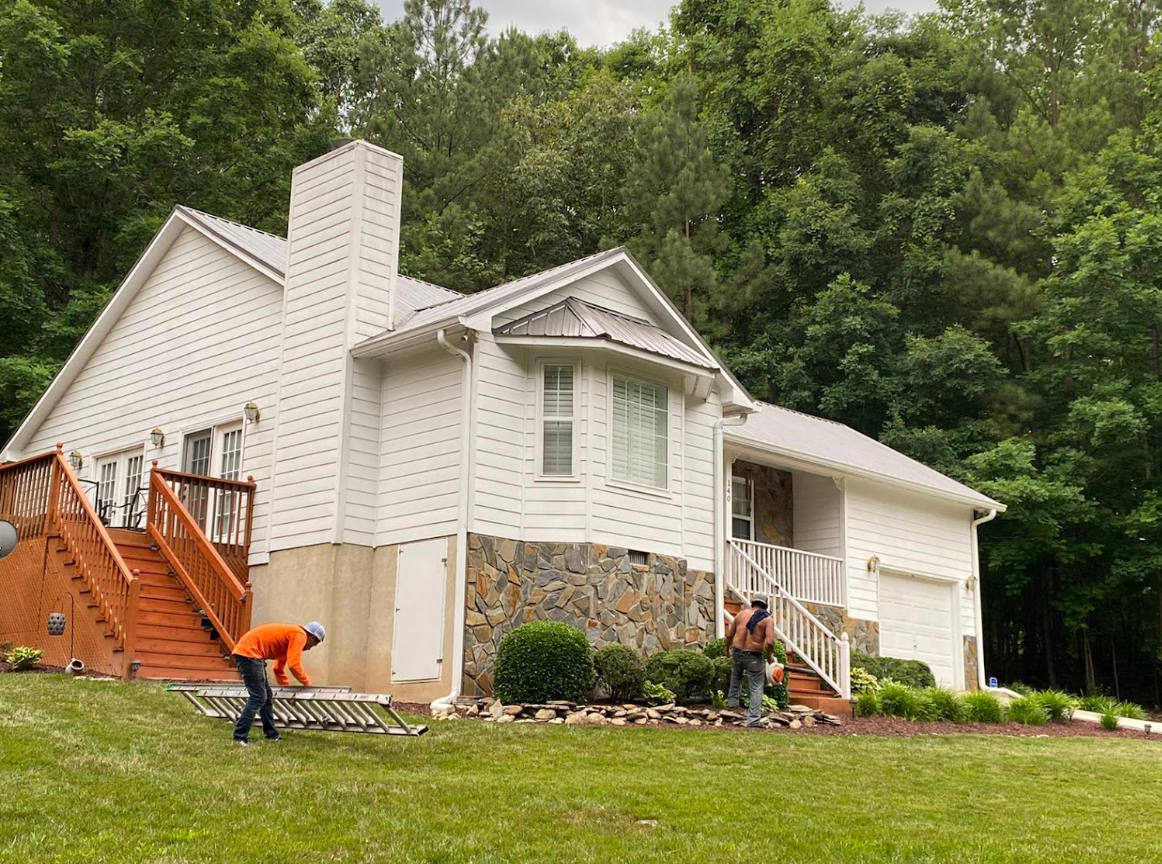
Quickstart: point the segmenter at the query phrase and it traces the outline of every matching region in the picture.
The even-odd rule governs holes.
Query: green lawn
[[[185,701],[155,685],[77,681],[54,676],[0,675],[0,862],[166,862],[538,862],[938,862],[1162,862],[1162,745],[1135,740],[923,736],[911,739],[806,736],[716,730],[576,728],[437,721],[429,735],[415,740],[290,731],[280,745],[232,746],[226,723],[196,716]]]

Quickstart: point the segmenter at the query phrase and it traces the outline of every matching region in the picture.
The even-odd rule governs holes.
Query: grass
[[[81,681],[54,676],[0,675],[0,862],[144,864],[339,862],[350,864],[426,862],[621,862],[765,860],[802,864],[817,862],[1093,862],[1162,860],[1162,837],[1147,814],[1162,796],[1160,744],[1143,740],[925,736],[910,738],[833,737],[717,730],[580,728],[443,722],[419,740],[289,731],[280,745],[233,747],[226,723],[196,716],[182,699],[155,686]]]

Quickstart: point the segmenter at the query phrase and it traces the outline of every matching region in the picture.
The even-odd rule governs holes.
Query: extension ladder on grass
[[[423,735],[429,728],[425,725],[410,726],[393,709],[391,695],[354,693],[348,687],[288,687],[276,686],[271,688],[276,726],[292,729],[415,736]],[[169,684],[166,691],[181,693],[203,716],[235,722],[249,697],[246,688],[237,684]]]

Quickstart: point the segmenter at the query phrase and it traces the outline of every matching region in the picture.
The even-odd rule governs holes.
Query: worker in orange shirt
[[[280,741],[280,735],[275,725],[272,704],[272,695],[266,674],[266,660],[275,660],[274,674],[279,686],[289,686],[289,679],[286,672],[288,667],[302,685],[310,687],[310,681],[302,665],[302,652],[313,648],[325,639],[325,629],[319,622],[310,622],[305,625],[270,623],[253,628],[243,635],[235,645],[232,656],[248,692],[248,699],[236,723],[234,731],[234,742],[247,747],[249,733],[255,714],[259,714],[266,740]]]

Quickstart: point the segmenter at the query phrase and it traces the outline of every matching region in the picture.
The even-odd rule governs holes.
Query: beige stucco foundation
[[[429,681],[394,683],[391,678],[395,614],[396,571],[399,545],[374,548],[345,544],[326,544],[273,552],[267,565],[251,566],[250,575],[254,593],[253,624],[275,621],[304,622],[317,619],[327,627],[327,641],[305,655],[304,666],[313,684],[351,687],[358,691],[391,693],[399,701],[431,701],[450,692],[456,609],[455,584],[458,561],[455,536],[449,538],[449,557],[445,584],[443,661],[441,678]]]

